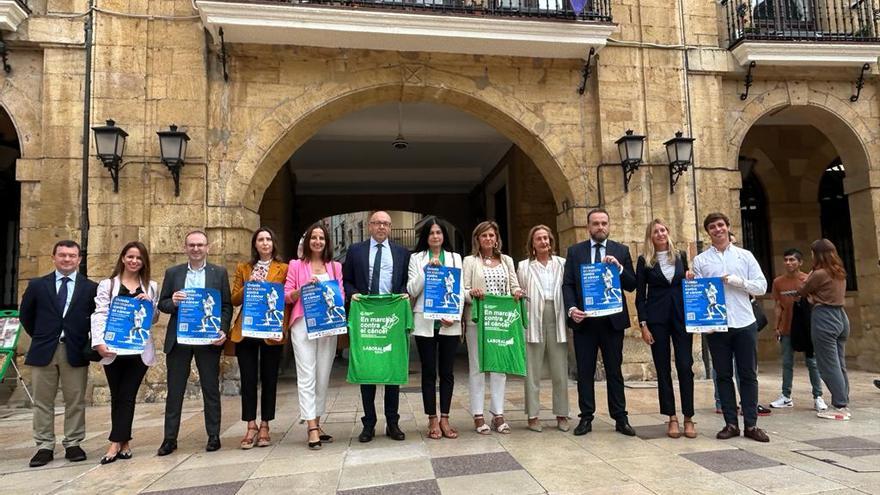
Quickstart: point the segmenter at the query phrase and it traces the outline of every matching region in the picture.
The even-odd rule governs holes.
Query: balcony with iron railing
[[[721,12],[726,25],[727,45],[743,65],[752,61],[779,64],[798,64],[811,60],[819,65],[843,65],[869,63],[876,63],[877,55],[876,45],[880,43],[878,24],[880,13],[877,0],[721,0]]]
[[[612,22],[611,0],[267,0],[195,0],[201,19],[216,43],[283,44],[305,46],[401,51],[415,51],[550,58],[586,58],[590,49],[601,49],[616,27]]]

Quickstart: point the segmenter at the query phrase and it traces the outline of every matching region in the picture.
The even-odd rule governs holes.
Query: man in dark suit
[[[203,398],[205,423],[208,439],[206,451],[217,451],[220,447],[220,426],[221,412],[219,378],[221,350],[229,328],[232,315],[231,295],[227,270],[223,267],[206,262],[209,247],[207,235],[202,231],[192,231],[185,237],[185,249],[189,262],[171,267],[165,273],[158,306],[161,312],[171,314],[167,327],[164,346],[167,372],[167,394],[165,412],[164,439],[158,451],[159,456],[167,455],[176,450],[183,401],[190,372],[192,360],[195,356]],[[221,337],[210,345],[188,345],[177,342],[178,305],[187,297],[184,288],[211,288],[219,290],[221,295]]]
[[[352,245],[347,252],[343,270],[343,275],[346,297],[356,300],[360,294],[406,294],[410,253],[403,247],[389,240],[392,223],[389,214],[384,211],[376,211],[371,216],[369,222],[370,240]],[[405,435],[399,427],[399,385],[386,385],[384,400],[386,423],[386,435],[395,440],[405,440]],[[370,442],[374,436],[377,419],[375,405],[376,385],[361,385],[361,391],[364,414],[362,418],[363,429],[358,438],[360,442]]]
[[[608,212],[598,207],[588,213],[588,226],[591,239],[570,247],[567,253],[563,279],[563,297],[570,325],[573,329],[574,345],[578,374],[578,392],[580,412],[580,421],[574,431],[574,435],[583,435],[591,431],[595,408],[595,372],[597,364],[597,352],[601,349],[606,378],[609,411],[616,424],[616,430],[625,435],[634,436],[635,432],[629,424],[626,409],[623,378],[621,370],[624,332],[630,325],[627,305],[624,301],[623,311],[612,315],[587,318],[584,310],[580,271],[580,265],[599,262],[617,265],[620,271],[621,289],[631,292],[636,289],[636,279],[629,250],[626,246],[608,239],[610,222]]]
[[[72,240],[62,240],[55,244],[52,255],[55,271],[45,276],[31,280],[23,296],[20,307],[20,322],[32,340],[24,363],[32,367],[31,376],[34,403],[33,434],[38,450],[30,461],[30,467],[43,466],[53,460],[55,443],[54,422],[54,405],[59,383],[65,403],[64,436],[65,457],[73,462],[86,460],[86,454],[79,445],[85,438],[85,400],[89,362],[82,352],[89,341],[90,318],[95,309],[96,283],[77,273],[77,268],[81,260],[80,246]]]

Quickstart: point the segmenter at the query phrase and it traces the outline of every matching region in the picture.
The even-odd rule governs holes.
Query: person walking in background
[[[650,346],[657,375],[659,400],[661,414],[668,416],[667,435],[672,438],[679,438],[682,434],[677,418],[671,368],[670,341],[674,349],[676,369],[678,377],[684,430],[686,438],[696,438],[695,425],[693,421],[694,409],[694,382],[692,349],[694,335],[687,333],[685,326],[682,284],[688,271],[687,254],[683,251],[678,251],[663,220],[656,219],[647,225],[644,244],[644,254],[638,257],[636,271],[636,305],[643,340]]]
[[[538,225],[530,228],[526,248],[528,258],[519,262],[517,272],[519,283],[530,296],[527,302],[528,325],[526,335],[527,373],[525,384],[526,413],[530,430],[540,432],[543,428],[539,420],[540,406],[540,389],[544,359],[547,358],[552,382],[552,410],[556,417],[557,429],[564,432],[569,430],[568,367],[568,350],[564,303],[562,296],[562,283],[565,259],[555,255],[556,241],[551,229],[545,225]]]

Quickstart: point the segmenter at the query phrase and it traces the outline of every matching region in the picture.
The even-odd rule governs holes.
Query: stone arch
[[[41,156],[40,147],[40,118],[34,109],[39,109],[40,105],[34,103],[29,100],[28,96],[13,86],[7,84],[0,91],[0,109],[6,113],[15,128],[21,150],[21,159],[27,159]]]
[[[293,153],[322,127],[346,114],[378,104],[395,101],[436,103],[453,107],[487,122],[508,138],[532,159],[544,178],[553,194],[558,210],[563,201],[573,199],[575,194],[566,175],[566,169],[577,168],[577,158],[558,137],[552,136],[550,126],[544,125],[544,119],[516,100],[497,98],[503,105],[494,104],[477,92],[451,88],[441,85],[404,85],[398,82],[361,87],[345,91],[333,98],[317,97],[308,93],[282,103],[254,127],[254,131],[246,140],[245,150],[233,167],[233,172],[221,187],[222,202],[227,206],[241,206],[253,212],[258,211],[263,194],[279,170]]]

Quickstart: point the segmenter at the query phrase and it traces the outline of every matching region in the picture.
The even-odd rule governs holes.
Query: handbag
[[[756,325],[758,333],[765,328],[768,324],[768,320],[764,311],[757,299],[751,299],[751,303],[753,312],[756,320]]]
[[[811,307],[804,297],[793,303],[792,311],[791,332],[791,343],[794,351],[806,353],[808,357],[812,357],[814,352],[811,336]]]

